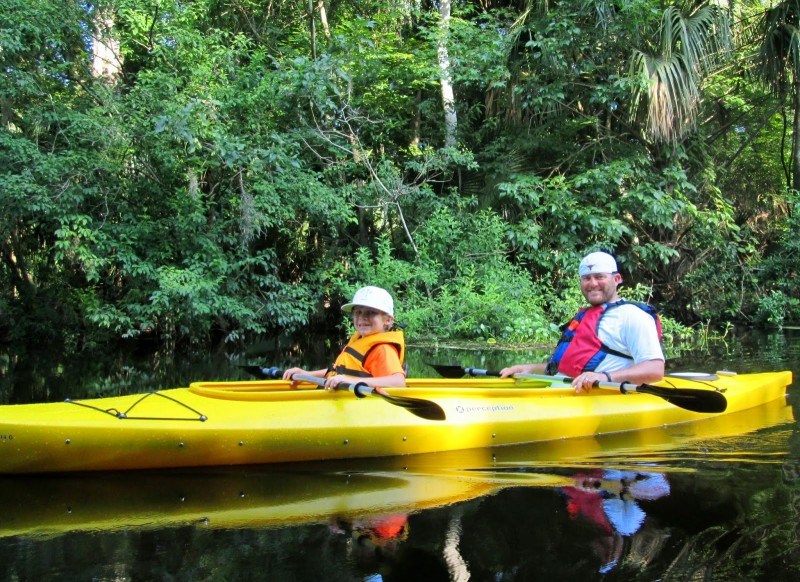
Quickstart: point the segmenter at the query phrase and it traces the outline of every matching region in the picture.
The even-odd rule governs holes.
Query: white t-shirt
[[[600,372],[611,372],[627,368],[641,362],[653,360],[666,360],[660,343],[654,318],[636,305],[624,304],[608,310],[602,317],[598,329],[598,337],[607,346],[612,349],[632,356],[632,360],[609,354],[602,360],[595,371]]]

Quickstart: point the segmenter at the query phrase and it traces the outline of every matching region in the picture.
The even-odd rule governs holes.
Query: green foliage
[[[670,231],[676,215],[691,210],[685,193],[693,188],[681,174],[669,178],[662,173],[661,183],[653,182],[657,178],[642,158],[618,160],[576,175],[569,180],[563,177],[543,178],[535,176],[514,176],[512,181],[500,184],[501,199],[518,218],[509,234],[517,255],[534,269],[566,274],[574,270],[574,265],[588,246],[604,246],[610,249],[625,244],[631,253],[656,264],[668,262],[675,254],[659,237],[660,233]],[[634,264],[634,260],[623,256],[620,262]]]
[[[235,9],[214,0],[193,2],[117,0],[99,3],[9,0],[0,29],[0,271],[2,313],[14,337],[62,337],[78,343],[153,336],[166,343],[244,342],[258,334],[292,334],[315,322],[332,327],[342,322],[332,306],[365,282],[392,288],[411,337],[444,337],[516,343],[553,341],[556,327],[582,303],[574,281],[574,264],[587,249],[614,249],[631,288],[643,283],[671,316],[691,322],[741,320],[776,325],[798,319],[796,217],[778,156],[786,151],[778,102],[753,83],[742,83],[739,69],[719,69],[697,88],[697,125],[675,144],[651,143],[636,112],[637,81],[628,75],[631,53],[657,47],[662,22],[679,23],[676,11],[647,0],[610,4],[568,0],[550,5],[546,11],[457,3],[447,29],[434,5],[341,2],[329,9],[329,37],[319,21],[312,39],[304,4],[239,1]],[[440,78],[445,73],[454,84],[459,146],[445,148]],[[109,38],[119,44],[119,75],[107,79],[91,72],[92,50]],[[694,56],[705,64],[711,11],[700,9]],[[438,61],[441,43],[448,47],[449,62]]]
[[[757,303],[757,309],[755,315],[756,321],[768,324],[775,327],[782,327],[786,319],[795,320],[800,312],[800,299],[788,296],[783,292],[779,290],[774,290],[769,293],[760,297]]]
[[[756,322],[764,323],[771,327],[781,327],[786,324],[800,322],[800,290],[797,283],[800,272],[800,240],[797,235],[800,228],[800,195],[796,192],[791,192],[787,200],[791,203],[789,216],[781,224],[781,236],[778,242],[773,246],[752,278],[754,289],[751,300],[754,306]]]
[[[407,325],[406,334],[411,340],[446,338],[492,342],[500,341],[513,343],[552,341],[556,328],[549,322],[543,303],[544,295],[536,290],[527,275],[508,261],[502,220],[491,212],[455,212],[451,209],[439,209],[415,235],[422,252],[414,263],[395,259],[388,240],[385,236],[379,240],[376,256],[364,249],[358,251],[346,279],[357,282],[343,287],[344,296],[349,296],[362,284],[380,285],[392,291],[396,300],[396,320]]]

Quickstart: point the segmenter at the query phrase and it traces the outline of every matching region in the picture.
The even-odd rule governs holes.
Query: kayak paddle
[[[657,396],[676,406],[692,411],[702,413],[720,413],[725,411],[727,407],[727,399],[720,392],[702,389],[656,387],[649,384],[636,385],[628,382],[617,383],[613,382],[595,382],[594,387],[614,388],[625,394],[637,392]],[[465,375],[476,376],[499,376],[499,371],[484,370],[473,367],[466,368],[455,365],[430,365],[444,378],[459,378]],[[545,380],[561,380],[570,383],[574,378],[561,374],[551,375],[537,374],[515,374],[513,378],[525,378]]]
[[[255,365],[240,365],[238,366],[255,377],[261,379],[281,379],[284,371],[276,367],[272,367],[268,368]]]
[[[629,382],[618,383],[614,382],[603,381],[594,383],[595,387],[615,388],[624,394],[637,393],[650,394],[661,398],[679,407],[692,411],[702,413],[720,413],[725,411],[727,407],[727,400],[723,394],[715,390],[669,387],[660,387],[648,384],[641,384],[637,385]],[[519,374],[518,377],[541,379],[557,379],[567,382],[572,382],[573,378],[565,375],[558,374],[551,376],[536,374]]]
[[[459,365],[438,365],[428,363],[432,367],[444,378],[460,378],[466,375],[473,376],[487,376],[500,377],[500,371],[485,370],[472,367],[465,368]]]
[[[445,420],[446,416],[444,411],[437,403],[423,399],[395,396],[386,393],[383,388],[369,386],[363,382],[351,383],[342,382],[335,389],[346,389],[354,393],[356,397],[361,398],[368,396],[377,396],[394,405],[402,407],[421,418],[429,420]],[[293,380],[310,382],[319,386],[324,386],[325,382],[324,378],[303,374],[293,374]]]

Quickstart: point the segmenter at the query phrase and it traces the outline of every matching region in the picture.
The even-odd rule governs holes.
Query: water
[[[800,569],[800,443],[796,424],[798,399],[792,388],[788,408],[779,404],[722,419],[638,433],[533,445],[402,458],[290,465],[120,474],[0,478],[0,580],[529,580],[544,579],[727,580],[796,579]],[[0,396],[3,402],[33,402],[179,385],[194,379],[244,378],[238,363],[293,364],[291,350],[254,353],[180,361],[120,354],[104,360],[74,361],[7,359],[3,368]],[[742,335],[725,346],[680,356],[670,362],[670,370],[800,371],[800,332],[791,332]],[[410,349],[411,374],[432,375],[427,363],[456,363],[492,368],[541,358],[541,354],[495,350],[456,350]],[[326,355],[307,354],[305,365],[322,367]]]

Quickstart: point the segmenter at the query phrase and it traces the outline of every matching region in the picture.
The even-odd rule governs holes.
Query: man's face
[[[594,306],[617,300],[617,288],[622,279],[619,274],[596,273],[583,276],[580,278],[581,290],[588,303]]]

